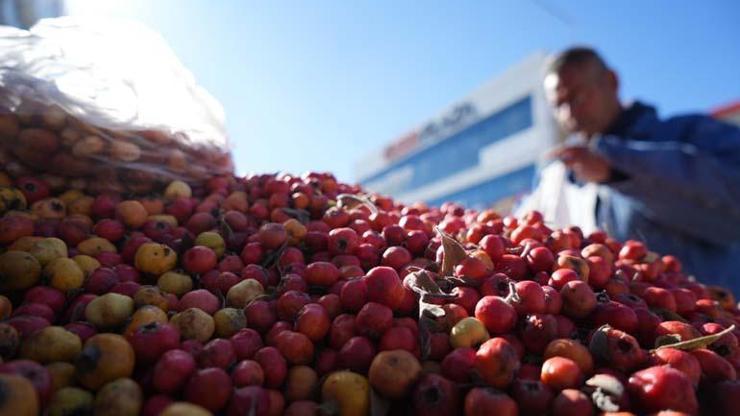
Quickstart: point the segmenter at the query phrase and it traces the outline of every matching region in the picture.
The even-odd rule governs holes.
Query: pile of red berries
[[[138,198],[119,193],[85,194],[81,191],[55,189],[40,177],[0,178],[0,414],[230,415],[391,414],[454,415],[736,414],[740,406],[739,312],[732,293],[700,284],[682,273],[680,259],[658,255],[640,241],[619,242],[600,231],[585,236],[577,227],[550,229],[537,211],[520,218],[448,204],[436,208],[420,204],[405,205],[336,181],[331,174],[310,173],[302,176],[270,175],[213,178],[199,195],[183,182],[173,181],[162,194]]]

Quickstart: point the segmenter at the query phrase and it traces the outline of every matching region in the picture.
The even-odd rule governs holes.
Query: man
[[[689,115],[660,120],[653,107],[637,102],[624,106],[618,96],[619,82],[617,75],[594,50],[587,48],[572,48],[561,53],[549,67],[545,80],[546,94],[553,107],[558,121],[568,132],[579,134],[584,140],[583,145],[566,145],[553,152],[553,156],[563,162],[569,171],[569,180],[577,185],[594,184],[598,191],[594,210],[596,224],[619,240],[636,239],[645,241],[650,249],[659,253],[677,255],[682,262],[685,271],[704,283],[724,286],[740,296],[740,129],[703,115]]]

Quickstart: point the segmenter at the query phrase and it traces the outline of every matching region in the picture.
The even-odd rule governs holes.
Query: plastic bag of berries
[[[175,179],[183,180],[195,186],[214,175],[232,174],[233,166],[224,124],[224,114],[221,105],[197,83],[192,75],[177,58],[161,36],[136,22],[82,19],[64,17],[43,20],[28,31],[0,26],[0,164],[13,176],[42,175],[52,182],[94,193],[109,191],[146,194]]]

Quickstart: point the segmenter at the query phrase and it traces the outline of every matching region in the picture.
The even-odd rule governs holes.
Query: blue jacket
[[[659,120],[653,107],[636,103],[626,109],[609,131],[594,141],[594,149],[609,160],[616,173],[611,181],[599,186],[599,197],[596,209],[597,224],[619,240],[638,239],[645,241],[650,249],[659,253],[676,255],[682,262],[685,271],[696,276],[701,283],[720,285],[732,289],[736,296],[740,295],[740,128],[703,115],[688,115]]]

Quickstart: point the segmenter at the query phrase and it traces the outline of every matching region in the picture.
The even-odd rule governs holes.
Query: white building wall
[[[413,177],[413,169],[407,166],[403,170],[391,172],[383,177],[365,183],[366,189],[392,195],[400,201],[407,202],[430,200],[442,197],[527,166],[538,163],[540,155],[555,145],[558,136],[557,129],[545,99],[542,83],[547,56],[539,51],[513,66],[499,76],[487,82],[462,99],[449,106],[426,122],[416,127],[411,134],[419,134],[428,123],[438,123],[462,104],[471,103],[477,111],[474,116],[436,136],[428,137],[416,149],[398,158],[388,160],[383,148],[366,156],[357,162],[355,172],[360,181],[383,169],[403,161],[408,156],[448,138],[494,113],[527,96],[531,96],[532,126],[515,134],[480,149],[477,165],[416,189],[398,192]]]

